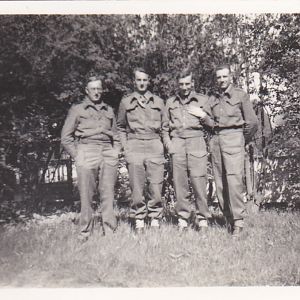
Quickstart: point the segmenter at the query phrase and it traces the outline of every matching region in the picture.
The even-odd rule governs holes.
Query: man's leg
[[[197,151],[199,152],[190,153],[188,156],[188,166],[190,174],[191,183],[195,196],[196,211],[198,220],[198,225],[205,227],[207,226],[207,219],[211,217],[211,214],[208,207],[207,200],[207,192],[206,188],[207,186],[207,177],[206,173],[207,167],[207,151]]]
[[[178,138],[173,138],[172,140],[173,148],[175,152],[172,156],[171,159],[173,174],[173,182],[176,199],[175,208],[176,213],[178,217],[178,223],[179,229],[183,229],[187,228],[188,224],[188,220],[191,214],[190,197],[190,193],[188,179],[188,173],[186,145],[186,139]]]
[[[125,156],[128,166],[129,180],[132,194],[131,195],[132,200],[131,203],[131,211],[130,215],[135,218],[135,223],[136,229],[144,228],[144,220],[147,214],[146,201],[144,195],[145,179],[146,175],[145,168],[145,140],[131,139],[127,143],[128,147]]]
[[[221,210],[225,218],[230,218],[231,213],[230,211],[228,195],[227,182],[226,178],[225,169],[222,156],[220,144],[220,139],[219,135],[214,135],[216,136],[213,136],[210,142],[210,147],[212,162],[213,177],[214,177],[216,188],[216,193]]]
[[[228,190],[233,220],[239,220],[245,218],[245,205],[243,197],[244,186],[243,177],[243,170],[244,160],[243,162],[244,154],[242,148],[239,153],[231,153],[233,154],[224,153],[224,162],[227,172],[226,179],[228,183]]]
[[[180,219],[188,220],[191,214],[190,199],[190,193],[188,181],[187,158],[186,154],[178,154],[176,153],[172,155],[173,180],[176,199],[175,209],[177,214]]]
[[[86,237],[90,235],[93,229],[94,224],[93,211],[92,205],[93,197],[96,192],[96,186],[97,182],[98,172],[99,165],[101,161],[101,148],[97,145],[80,144],[77,148],[78,153],[77,158],[75,162],[77,171],[78,183],[78,187],[80,195],[81,203],[81,212],[80,221],[81,231],[81,235]]]
[[[138,153],[132,153],[134,158],[128,162],[128,168],[130,185],[132,192],[132,198],[131,209],[136,219],[140,220],[144,220],[147,214],[146,204],[144,194],[145,177],[146,177],[145,167],[143,161],[142,154]]]
[[[117,220],[114,211],[114,196],[115,190],[114,190],[117,178],[117,172],[118,158],[119,148],[113,147],[109,144],[103,146],[102,154],[103,156],[103,161],[99,171],[99,190],[101,203],[102,213],[102,218],[104,230],[108,228],[107,227],[114,231],[117,227]]]
[[[224,163],[226,170],[226,177],[228,184],[228,189],[231,211],[234,224],[233,223],[234,227],[243,227],[243,220],[246,214],[245,204],[243,197],[244,184],[243,180],[244,170],[244,163],[245,156],[244,141],[243,132],[238,132],[233,134],[227,135],[223,138],[223,155]]]
[[[92,201],[96,190],[97,169],[89,169],[82,166],[77,166],[78,185],[79,193],[80,193],[81,207],[80,221],[81,233],[82,235],[89,236],[93,229],[94,224],[93,215]]]
[[[155,219],[161,220],[163,211],[163,206],[161,197],[164,173],[164,157],[158,157],[151,157],[146,160],[146,176],[148,183],[148,215],[152,220]]]

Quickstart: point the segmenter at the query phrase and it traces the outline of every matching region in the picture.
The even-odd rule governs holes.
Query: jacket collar
[[[225,89],[224,95],[228,96],[228,98],[231,98],[232,96],[233,90],[233,86],[231,83],[226,90]]]
[[[90,107],[91,107],[97,110],[101,110],[103,109],[108,110],[108,108],[107,104],[102,101],[101,103],[97,104],[96,104],[92,101],[86,96],[84,99],[83,104],[84,109],[86,109]]]
[[[233,84],[230,84],[224,92],[222,93],[220,90],[216,92],[216,96],[219,98],[220,98],[225,95],[226,96],[230,99],[231,98],[232,98],[233,91],[234,87]]]
[[[131,105],[134,101],[138,101],[141,97],[144,97],[146,99],[146,103],[149,103],[150,101],[154,102],[154,96],[149,90],[143,95],[139,94],[138,92],[134,92],[131,96],[131,102],[130,100]]]
[[[182,104],[188,104],[192,101],[196,100],[197,102],[197,96],[195,92],[193,91],[191,91],[185,102],[183,100],[179,94],[176,94],[176,95],[173,101],[174,102],[178,101],[179,102]]]

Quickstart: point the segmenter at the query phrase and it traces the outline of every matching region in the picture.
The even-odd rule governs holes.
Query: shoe
[[[155,228],[160,228],[160,223],[158,219],[152,219],[150,225],[150,227]]]
[[[182,232],[187,231],[188,227],[188,224],[186,220],[182,218],[179,218],[178,221],[178,228],[180,232]]]
[[[240,236],[243,230],[243,227],[240,227],[234,226],[232,234],[233,239],[234,238],[236,238]]]
[[[200,232],[205,233],[208,231],[208,221],[205,219],[200,219],[200,221],[199,219],[197,223],[196,221],[196,230]]]
[[[136,219],[135,224],[135,229],[136,233],[142,233],[144,232],[145,224],[144,220],[142,219]]]

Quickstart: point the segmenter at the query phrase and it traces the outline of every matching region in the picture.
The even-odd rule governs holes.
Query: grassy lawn
[[[211,226],[205,237],[190,228],[186,233],[180,233],[174,225],[164,223],[159,231],[148,230],[142,235],[132,234],[129,224],[121,222],[117,232],[103,237],[99,226],[91,237],[85,244],[77,241],[78,226],[71,221],[71,214],[64,214],[58,217],[35,219],[24,224],[12,225],[0,225],[0,287],[193,287],[226,286],[291,286],[300,285],[300,213],[279,213],[272,211],[251,213],[246,222],[246,229],[240,238],[235,240],[227,233],[226,229],[217,225]]]

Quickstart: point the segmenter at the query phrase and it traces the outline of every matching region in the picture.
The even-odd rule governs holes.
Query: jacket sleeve
[[[77,153],[76,145],[75,140],[75,133],[78,123],[77,113],[75,108],[76,107],[72,106],[69,111],[63,127],[62,129],[61,136],[61,143],[65,150],[70,154],[73,159],[76,157]]]
[[[167,104],[163,107],[162,116],[162,135],[163,143],[167,150],[169,150],[170,144],[171,144],[170,133],[169,119],[169,115],[168,111]]]
[[[116,142],[120,142],[120,138],[117,126],[117,122],[115,113],[113,112],[112,126],[111,131],[112,129],[113,139]]]
[[[204,124],[209,127],[212,128],[214,128],[215,124],[212,114],[211,108],[209,100],[210,100],[208,96],[207,99],[207,100],[203,106],[203,109],[206,113],[207,114],[203,120],[203,124]]]
[[[126,128],[127,124],[126,119],[126,108],[123,100],[121,100],[121,101],[118,112],[116,122],[116,126],[119,134],[119,138],[123,149],[125,149],[127,142],[127,135]]]
[[[244,132],[246,143],[250,141],[256,132],[258,128],[258,119],[256,115],[252,105],[250,101],[249,95],[245,93],[243,97],[242,98],[241,106],[244,119],[245,123],[244,128]]]

